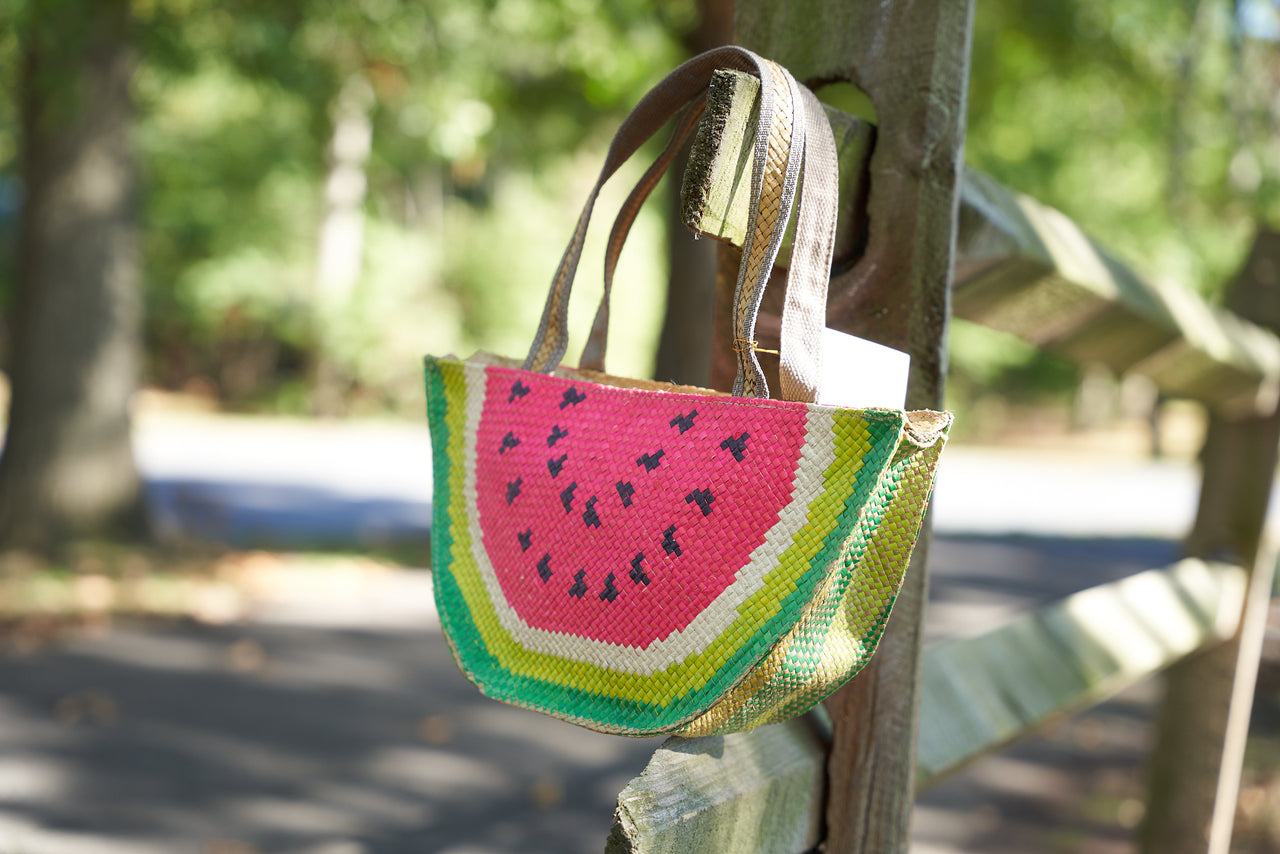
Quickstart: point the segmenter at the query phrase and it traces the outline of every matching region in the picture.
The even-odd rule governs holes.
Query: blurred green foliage
[[[1269,0],[981,0],[976,11],[966,161],[1011,187],[1064,211],[1117,256],[1147,276],[1170,280],[1214,297],[1240,264],[1258,222],[1280,223],[1280,120],[1277,3]],[[1075,369],[1005,336],[957,323],[952,339],[954,394],[959,403],[993,389],[1024,396],[1067,395],[1074,382]]]
[[[692,0],[354,0],[138,0],[134,4],[139,65],[135,81],[143,263],[147,303],[148,381],[210,392],[233,405],[299,405],[318,357],[331,361],[351,398],[375,407],[415,404],[422,354],[487,347],[516,355],[536,324],[537,306],[585,192],[578,170],[584,145],[595,162],[611,128],[654,79],[681,57],[677,38],[695,22]],[[371,91],[372,150],[364,164],[362,266],[356,286],[328,302],[317,298],[317,249],[330,173],[335,100],[354,77]],[[24,0],[0,0],[0,230],[12,238],[19,196],[15,99],[23,39],[44,35],[22,31]],[[3,254],[0,259],[0,301],[13,290],[12,258]],[[660,256],[652,225],[640,235]],[[656,284],[660,263],[654,262],[644,277]]]
[[[356,407],[416,406],[420,354],[485,348],[520,356],[537,320],[543,293],[611,132],[623,112],[681,56],[680,40],[697,22],[692,0],[135,0],[137,126],[149,381],[173,388],[204,389],[231,405],[302,407],[318,360],[328,360]],[[1136,268],[1210,293],[1232,272],[1258,219],[1274,219],[1280,199],[1275,0],[982,0],[976,17],[967,156],[972,165],[1068,213]],[[372,145],[364,169],[362,267],[355,287],[328,301],[317,297],[317,257],[339,95],[357,77],[368,91]],[[0,317],[11,318],[14,231],[19,201],[16,96],[20,67],[25,0],[0,0]],[[661,211],[650,210],[640,223],[626,262],[613,369],[645,372],[661,307]],[[1021,345],[960,327],[952,347],[959,388],[1052,392],[1070,386],[1073,372]],[[600,231],[596,227],[582,283],[596,282]],[[588,322],[592,298],[581,297],[574,316],[579,329]],[[626,187],[619,185],[598,207],[606,217]]]
[[[1216,291],[1235,268],[1259,218],[1274,219],[1280,199],[1280,140],[1277,136],[1277,45],[1264,20],[1277,14],[1272,0],[1000,0],[980,5],[976,22],[967,149],[967,161],[1009,185],[1064,211],[1123,258],[1152,276],[1169,278],[1207,294]]]

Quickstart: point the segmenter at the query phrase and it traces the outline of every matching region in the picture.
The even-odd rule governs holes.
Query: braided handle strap
[[[629,196],[610,236],[606,260],[604,295],[584,355],[583,366],[602,370],[612,276],[622,244],[637,211],[704,109],[706,87],[714,70],[732,68],[755,73],[762,80],[760,112],[753,155],[752,185],[753,205],[735,295],[735,335],[744,346],[737,347],[739,364],[734,394],[767,397],[769,393],[754,350],[753,339],[758,308],[794,204],[801,164],[805,162],[801,209],[790,271],[781,350],[784,399],[815,401],[820,367],[820,333],[825,321],[826,290],[836,221],[836,163],[831,132],[817,99],[781,67],[742,48],[726,47],[707,52],[682,65],[647,94],[619,129],[552,282],[544,313],[524,368],[549,373],[561,362],[567,345],[567,306],[590,215],[603,183],[677,110],[686,109],[670,144]],[[806,158],[809,138],[814,142]]]
[[[808,88],[797,83],[803,101],[806,127],[801,193],[782,316],[780,356],[781,399],[816,402],[822,367],[822,333],[826,324],[826,307],[838,212],[838,163],[833,134],[822,105]],[[758,378],[762,397],[769,395],[762,376]],[[757,311],[763,291],[753,298]]]

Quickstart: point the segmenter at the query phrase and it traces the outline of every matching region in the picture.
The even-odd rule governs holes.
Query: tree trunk
[[[1149,800],[1139,836],[1141,852],[1167,854],[1225,854],[1229,848],[1244,749],[1274,569],[1274,553],[1259,554],[1280,446],[1280,409],[1266,414],[1232,420],[1212,413],[1201,454],[1203,473],[1197,516],[1186,543],[1187,555],[1236,562],[1251,570],[1250,590],[1239,629],[1229,642],[1182,660],[1168,670],[1148,770]],[[1258,234],[1248,259],[1229,287],[1224,305],[1236,314],[1274,331],[1280,331],[1280,233],[1264,229]]]
[[[333,131],[329,147],[330,161],[324,196],[325,211],[317,245],[317,265],[313,295],[318,341],[312,388],[312,413],[319,416],[340,416],[346,409],[344,372],[332,353],[334,320],[347,311],[360,279],[363,264],[365,224],[364,205],[368,184],[366,168],[372,145],[374,93],[362,72],[350,74],[331,105]]]
[[[23,549],[50,552],[71,536],[142,535],[146,526],[140,484],[130,441],[130,400],[138,378],[141,304],[133,196],[136,184],[130,141],[132,109],[129,87],[135,62],[129,39],[129,0],[67,0],[28,4],[21,36],[21,172],[24,188],[17,255],[17,291],[11,367],[12,395],[6,441],[0,460],[0,550]]]

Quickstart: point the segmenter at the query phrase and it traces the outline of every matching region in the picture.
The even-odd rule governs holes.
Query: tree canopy
[[[1277,7],[1273,0],[1078,0],[1002,0],[981,5],[976,22],[967,155],[970,162],[1011,186],[1063,210],[1140,268],[1207,293],[1218,289],[1246,249],[1256,220],[1272,220],[1280,211],[1280,145],[1277,141]]]
[[[486,346],[510,349],[532,310],[510,290],[546,281],[572,221],[582,146],[594,148],[651,81],[679,58],[678,36],[695,22],[693,3],[640,0],[445,0],[275,3],[268,0],[137,0],[132,6],[140,62],[133,87],[138,108],[136,135],[141,176],[143,270],[147,302],[148,380],[164,385],[207,390],[232,403],[297,401],[317,349],[334,357],[351,389],[368,392],[374,406],[395,402],[416,389],[422,352]],[[333,160],[336,104],[354,78],[365,92],[372,147],[364,163],[364,256],[358,286],[318,321],[315,309],[316,247]],[[10,235],[21,193],[17,179],[15,94],[19,40],[39,35],[24,26],[26,0],[12,0],[0,8],[0,226]],[[0,300],[12,296],[12,258],[0,255]]]
[[[135,81],[148,382],[214,394],[232,405],[301,407],[318,352],[331,359],[352,398],[375,407],[416,400],[418,354],[484,346],[517,355],[535,322],[540,298],[609,133],[645,88],[681,58],[681,38],[698,23],[694,0],[352,0],[132,0],[139,63]],[[1255,221],[1274,219],[1280,199],[1280,134],[1276,134],[1277,16],[1275,0],[988,0],[977,8],[967,151],[968,162],[1068,213],[1139,269],[1212,292],[1243,253]],[[317,258],[343,103],[364,112],[371,144],[358,163],[367,189],[355,204],[363,220],[358,282],[329,307],[316,306]],[[34,37],[27,11],[36,0],[0,1],[0,365],[12,312],[14,226],[23,195],[18,172],[16,94],[21,39]],[[641,250],[628,253],[641,290],[635,305],[659,299],[660,210],[640,222]],[[623,369],[644,371],[660,306],[626,313]],[[959,363],[1000,367],[1029,359],[1025,352],[973,344],[958,334]]]

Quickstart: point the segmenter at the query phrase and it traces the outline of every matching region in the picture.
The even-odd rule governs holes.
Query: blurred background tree
[[[679,35],[695,21],[692,4],[510,0],[499,2],[363,0],[357,3],[182,0],[7,1],[0,5],[0,222],[6,244],[0,260],[0,365],[13,381],[7,448],[0,466],[0,546],[44,548],[70,535],[146,530],[127,426],[141,340],[145,383],[202,395],[231,408],[321,412],[413,410],[418,403],[421,354],[484,347],[515,353],[537,311],[538,283],[549,276],[579,196],[583,145],[597,151],[609,128],[659,71],[680,58]],[[652,348],[626,334],[641,371]],[[653,339],[653,321],[636,331]]]
[[[67,361],[84,336],[40,332],[27,319],[27,224],[40,206],[39,155],[55,151],[24,131],[24,117],[56,103],[77,129],[115,103],[134,145],[118,149],[122,198],[137,198],[136,221],[122,208],[117,246],[121,289],[142,294],[142,382],[251,412],[421,414],[420,355],[482,348],[520,356],[536,323],[543,292],[613,128],[642,92],[685,55],[723,40],[730,5],[722,0],[224,0],[0,0],[0,367],[15,380],[10,447],[20,441],[24,394],[51,395],[50,380],[22,374],[22,343],[41,341],[58,352],[30,364]],[[1212,292],[1241,257],[1255,224],[1275,216],[1280,160],[1276,115],[1278,14],[1273,0],[984,0],[977,13],[967,158],[974,166],[1067,212],[1137,268]],[[708,298],[686,284],[698,258],[664,267],[664,210],[645,211],[623,263],[611,369],[624,374],[653,371],[666,280],[674,282],[659,368],[663,376],[696,378],[702,358],[680,323],[703,312]],[[1076,371],[998,335],[957,323],[953,340],[957,404],[994,389],[1034,399],[1070,390]],[[111,78],[92,71],[95,45],[114,40],[128,69]],[[578,330],[589,322],[596,261],[587,261],[574,318]],[[124,399],[83,367],[69,371],[81,393]],[[132,463],[118,451],[121,491],[116,507],[137,507]],[[74,99],[80,82],[123,81],[118,98]],[[0,463],[0,508],[19,506],[26,493]],[[111,265],[71,261],[57,279],[86,282]],[[85,313],[130,335],[133,314],[126,301],[120,311]],[[45,83],[37,85],[26,58],[48,46]],[[637,172],[615,179],[617,199]],[[117,405],[113,447],[123,449]]]
[[[15,69],[16,97],[6,113],[17,117],[16,150],[22,190],[13,267],[8,330],[13,393],[4,452],[0,457],[0,545],[45,550],[66,537],[100,532],[137,537],[146,531],[141,489],[130,442],[130,399],[137,382],[142,311],[134,204],[136,179],[131,141],[133,110],[129,89],[135,63],[128,0],[54,0],[8,8],[8,66]]]
[[[692,23],[692,7],[676,3],[659,15],[649,0],[612,0],[606,4],[536,0],[323,3],[158,3],[146,17],[154,61],[141,66],[137,86],[145,118],[139,136],[146,170],[150,374],[162,386],[205,391],[235,405],[336,412],[416,406],[420,354],[474,347],[517,350],[541,282],[549,277],[572,214],[584,145],[594,148],[657,72],[679,58],[677,34]]]

